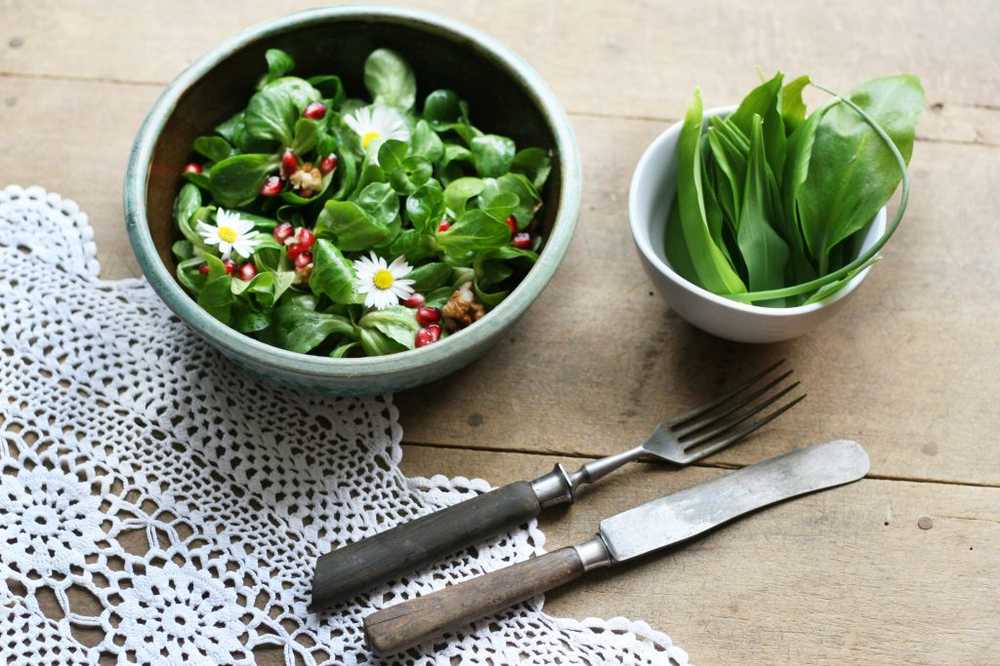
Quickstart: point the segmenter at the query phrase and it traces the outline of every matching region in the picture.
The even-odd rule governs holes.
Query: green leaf
[[[415,309],[400,306],[394,306],[379,310],[374,310],[363,316],[358,323],[363,329],[375,329],[392,340],[408,349],[414,348],[415,336],[420,327],[415,317]]]
[[[375,329],[365,328],[359,328],[359,341],[366,354],[369,356],[387,355],[404,351],[408,348],[398,343]]]
[[[268,49],[265,53],[265,58],[268,66],[268,70],[261,82],[259,87],[262,87],[268,83],[283,76],[295,68],[295,62],[289,54],[279,49]]]
[[[406,277],[414,281],[412,286],[415,291],[426,294],[447,284],[452,275],[453,271],[451,266],[443,262],[431,262],[418,267],[411,271]]]
[[[774,289],[784,286],[785,267],[789,256],[788,246],[772,227],[769,220],[773,219],[772,198],[768,183],[762,119],[756,114],[753,119],[750,158],[745,186],[737,241],[749,274],[749,286],[751,291]]]
[[[335,358],[344,358],[353,349],[358,347],[359,343],[355,341],[347,342],[339,344],[330,354],[330,357]]]
[[[232,278],[227,274],[222,260],[212,255],[205,255],[204,258],[209,267],[209,272],[205,277],[205,282],[198,294],[197,301],[202,308],[212,316],[223,323],[228,325],[232,319],[232,307],[235,301],[231,288]]]
[[[429,122],[435,130],[442,131],[449,128],[453,123],[460,122],[463,117],[460,98],[455,92],[445,89],[432,91],[426,98],[422,115],[423,119]]]
[[[667,262],[673,270],[685,279],[694,284],[699,284],[693,261],[688,250],[684,235],[679,213],[678,198],[674,197],[666,225],[664,243],[664,249]]]
[[[422,157],[414,155],[405,159],[400,167],[390,174],[389,181],[395,191],[401,195],[411,195],[431,179],[433,168],[430,162]]]
[[[859,273],[880,260],[880,256],[876,255],[872,259],[855,269],[850,271],[842,278],[826,284],[821,287],[804,301],[801,305],[807,305],[822,302],[832,297],[846,286]]]
[[[406,201],[406,216],[416,230],[424,232],[433,232],[444,215],[445,210],[443,193],[441,187],[436,180],[430,180],[428,183],[409,196]]]
[[[295,124],[291,149],[296,155],[301,156],[313,150],[316,146],[322,131],[320,122],[318,121],[306,118],[299,118]]]
[[[325,101],[327,101],[330,108],[337,108],[341,106],[346,98],[346,94],[340,77],[333,75],[319,75],[306,79],[309,84],[319,91]]]
[[[369,215],[376,224],[389,226],[398,218],[400,205],[398,196],[389,183],[376,182],[368,185],[356,196],[355,203]]]
[[[308,297],[289,298],[273,310],[272,331],[275,343],[280,347],[294,352],[307,353],[325,341],[329,337],[334,335],[354,338],[355,329],[348,318],[339,315],[316,312],[314,300]]]
[[[314,230],[318,238],[330,238],[343,251],[358,251],[365,250],[386,241],[390,238],[391,228],[374,221],[369,214],[356,203],[328,200],[319,216]]]
[[[781,89],[780,100],[780,109],[786,133],[790,137],[806,118],[807,108],[802,98],[802,91],[810,82],[809,75],[803,75],[789,82]]]
[[[240,111],[222,123],[215,127],[215,132],[221,136],[230,144],[238,147],[242,145],[244,136],[246,132],[244,111]]]
[[[738,108],[728,118],[746,137],[750,137],[753,125],[753,116],[758,115],[763,119],[767,117],[768,111],[777,106],[783,79],[782,73],[778,72],[774,77],[754,88],[741,102]]]
[[[199,292],[207,279],[198,270],[205,260],[201,254],[197,254],[178,263],[176,274],[178,281],[187,289],[196,295]]]
[[[294,137],[294,130],[300,111],[292,96],[285,88],[271,84],[252,96],[245,112],[245,122],[248,135],[259,140],[276,142],[284,146],[290,145]]]
[[[827,273],[830,262],[830,251],[839,243],[870,223],[877,212],[891,197],[901,178],[894,156],[870,126],[853,110],[840,101],[825,109],[816,129],[808,174],[796,197],[802,230],[809,250],[817,265],[820,276]],[[916,123],[924,107],[924,95],[919,80],[910,74],[871,80],[852,91],[849,99],[873,118],[888,134],[907,162],[912,152]]]
[[[235,155],[213,165],[208,173],[210,190],[214,198],[220,205],[231,208],[244,206],[252,202],[258,195],[261,187],[268,176],[278,168],[280,161],[276,155],[266,154],[243,154]]]
[[[501,190],[490,193],[493,195],[488,199],[484,199],[485,191],[480,197],[480,204],[479,209],[482,210],[498,220],[504,220],[513,213],[520,203],[520,199],[514,192]]]
[[[715,245],[709,232],[703,194],[700,142],[703,112],[700,91],[696,90],[693,101],[686,114],[677,149],[678,158],[677,193],[682,234],[691,257],[698,278],[697,283],[712,292],[722,294],[746,292],[745,285],[730,265],[721,249]]]
[[[422,157],[432,163],[438,162],[444,156],[444,149],[443,142],[427,121],[421,119],[416,122],[414,130],[411,137],[411,148],[412,154]]]
[[[219,162],[229,157],[233,152],[233,148],[226,139],[216,136],[202,136],[195,139],[193,143],[194,150],[208,159],[213,162]]]
[[[314,293],[326,295],[332,302],[342,304],[351,304],[357,301],[353,284],[355,276],[352,262],[345,258],[341,252],[333,243],[326,239],[318,239],[312,249],[314,266],[309,281],[309,287]]]
[[[472,138],[470,145],[474,166],[478,174],[483,177],[500,177],[509,171],[515,155],[515,144],[511,139],[502,136],[489,134]]]
[[[484,205],[489,206],[493,199],[501,193],[506,192],[515,194],[518,199],[518,203],[510,214],[515,216],[519,229],[524,229],[531,223],[542,204],[541,199],[537,191],[528,179],[522,174],[508,173],[496,179],[484,179],[485,186],[480,198]]]
[[[171,247],[171,253],[180,261],[186,260],[194,256],[194,247],[192,243],[185,239],[174,241]]]
[[[550,153],[542,148],[532,147],[517,152],[510,166],[511,172],[523,174],[532,184],[537,191],[542,189],[551,171],[552,161]]]
[[[173,215],[175,222],[181,227],[182,233],[194,214],[202,206],[202,198],[201,193],[198,187],[189,183],[185,183],[181,188],[174,202],[173,209]],[[186,232],[185,237],[194,244],[200,245],[200,237],[190,238]]]
[[[284,76],[273,81],[265,86],[265,90],[281,90],[290,97],[299,114],[311,103],[320,101],[321,97],[320,92],[305,80],[301,78],[293,76]]]
[[[452,216],[458,218],[465,212],[468,200],[480,194],[486,186],[482,179],[469,177],[465,177],[452,181],[444,191],[444,199],[446,207]]]
[[[400,55],[393,51],[384,48],[373,51],[367,58],[364,68],[364,83],[375,102],[398,107],[404,110],[408,110],[413,107],[416,96],[416,82],[413,72]]]
[[[455,290],[454,287],[449,285],[437,288],[425,294],[425,303],[427,307],[435,307],[439,308],[446,304]]]
[[[387,175],[400,168],[410,148],[406,142],[392,139],[383,142],[378,151],[378,165],[383,171]]]
[[[467,210],[446,232],[437,232],[436,237],[438,245],[450,256],[461,259],[471,252],[475,252],[498,247],[507,244],[510,240],[510,231],[506,224],[495,219],[480,209]]]
[[[436,255],[439,251],[434,235],[415,229],[403,229],[391,242],[388,249],[388,256],[393,257],[404,256],[408,262],[417,262]]]

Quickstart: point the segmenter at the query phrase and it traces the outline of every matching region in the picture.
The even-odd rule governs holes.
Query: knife
[[[698,485],[646,503],[601,521],[598,534],[593,538],[463,582],[424,596],[375,612],[364,619],[365,638],[375,651],[387,655],[417,645],[454,626],[465,624],[569,582],[594,569],[615,565],[686,541],[744,515],[777,502],[859,480],[869,471],[869,458],[857,442],[842,440],[809,446],[761,462]]]

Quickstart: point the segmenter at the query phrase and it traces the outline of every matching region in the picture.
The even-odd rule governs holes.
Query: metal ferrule
[[[613,561],[608,548],[604,541],[600,535],[595,535],[592,539],[576,545],[573,547],[581,561],[585,571],[610,566]]]
[[[556,464],[553,471],[531,482],[531,486],[543,509],[560,504],[568,504],[574,501],[576,492],[582,485],[594,482],[629,462],[637,459],[645,451],[640,445],[630,450],[586,463],[570,474],[562,464]]]

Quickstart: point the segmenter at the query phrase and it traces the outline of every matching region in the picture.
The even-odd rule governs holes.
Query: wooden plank
[[[1000,201],[993,176],[1000,153],[988,147],[919,142],[913,164],[914,195],[907,218],[885,256],[845,311],[824,330],[791,343],[761,347],[734,345],[702,334],[681,321],[652,294],[632,248],[626,217],[628,179],[639,154],[664,126],[661,122],[578,117],[574,120],[584,158],[586,183],[581,224],[569,253],[552,284],[503,344],[474,366],[435,387],[399,396],[407,438],[418,442],[589,455],[613,451],[644,436],[659,419],[701,402],[743,372],[783,355],[789,357],[812,396],[762,436],[716,458],[726,463],[745,463],[801,443],[837,436],[858,438],[871,450],[877,475],[1000,484],[1000,450],[991,443],[1000,426],[1000,415],[986,400],[1000,389],[1000,317],[994,301],[1000,269],[992,258],[1000,254],[1000,240],[992,231],[993,214]],[[11,79],[6,92],[17,100],[13,106],[0,105],[0,182],[37,183],[78,201],[94,222],[105,278],[139,274],[122,228],[120,181],[133,133],[156,93],[155,88],[90,82]]]
[[[593,575],[547,597],[546,610],[553,615],[579,618],[624,616],[642,620],[667,633],[699,664],[994,664],[1000,643],[1000,574],[1000,489],[865,479],[858,483],[770,508],[676,551]],[[610,477],[569,510],[542,518],[548,551],[590,538],[601,518],[722,473],[718,470],[698,469],[670,472],[651,465],[638,465]],[[406,446],[402,468],[410,475],[485,476],[494,485],[543,473],[557,460],[549,457]]]
[[[743,7],[721,0],[694,3],[562,1],[542,3],[520,0],[497,4],[482,2],[450,3],[440,0],[418,0],[410,5],[443,14],[488,32],[514,48],[539,70],[571,112],[674,119],[683,113],[695,85],[701,86],[709,107],[734,103],[756,80],[755,67],[809,73],[826,85],[842,91],[865,79],[907,70],[922,77],[930,100],[956,119],[934,124],[930,139],[943,130],[956,140],[996,141],[1000,65],[995,57],[996,34],[1000,34],[1000,12],[991,0],[945,3],[923,0],[900,3],[874,3],[863,0],[818,4],[768,0]],[[268,3],[216,2],[131,3],[125,13],[112,3],[6,0],[0,6],[11,27],[0,42],[0,73],[166,83],[202,53],[246,27],[324,2],[277,0]]]

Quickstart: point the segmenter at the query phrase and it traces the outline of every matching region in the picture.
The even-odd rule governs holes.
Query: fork
[[[518,481],[322,555],[318,560],[313,581],[311,609],[316,610],[348,599],[371,588],[536,517],[543,509],[573,502],[580,487],[595,482],[628,463],[643,458],[650,458],[682,467],[689,465],[738,442],[775,419],[805,398],[805,394],[785,400],[786,396],[799,386],[799,381],[788,382],[794,370],[779,371],[786,362],[782,359],[714,401],[679,416],[660,423],[645,442],[628,450],[589,462],[571,472],[558,463],[552,471],[532,481]]]

